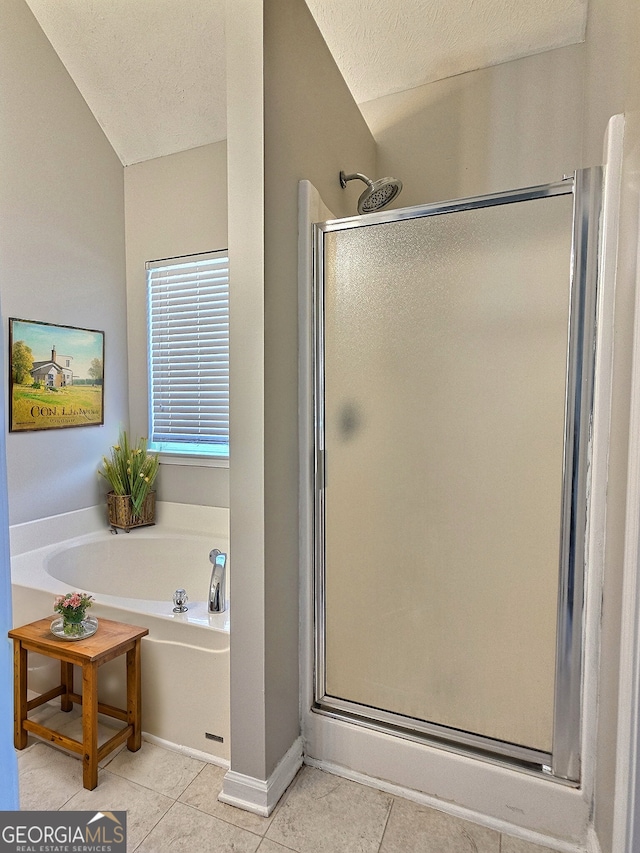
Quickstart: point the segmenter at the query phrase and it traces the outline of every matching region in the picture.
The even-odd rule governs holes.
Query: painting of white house
[[[10,432],[27,431],[103,424],[104,419],[103,407],[104,393],[104,332],[19,319],[9,318],[10,371],[9,380]]]

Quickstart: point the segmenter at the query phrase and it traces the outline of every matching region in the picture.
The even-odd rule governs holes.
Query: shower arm
[[[349,181],[356,179],[360,180],[370,187],[374,186],[373,185],[373,181],[371,180],[361,173],[354,173],[346,175],[344,171],[340,171],[339,177],[341,186],[344,189]]]

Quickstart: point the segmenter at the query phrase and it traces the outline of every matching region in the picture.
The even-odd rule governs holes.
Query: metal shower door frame
[[[428,741],[449,750],[510,763],[560,781],[578,785],[581,773],[581,738],[587,514],[590,436],[593,397],[596,327],[597,252],[601,198],[602,171],[600,167],[580,170],[559,182],[507,192],[327,221],[313,225],[314,463],[314,594],[315,634],[314,711],[413,740]],[[331,232],[569,194],[573,194],[573,214],[570,271],[570,301],[565,390],[565,404],[555,688],[552,753],[548,753],[384,711],[326,695],[325,620],[325,471],[324,402],[324,237]]]

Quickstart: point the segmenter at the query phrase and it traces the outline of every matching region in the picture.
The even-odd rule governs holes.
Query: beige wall
[[[555,181],[582,165],[582,125],[585,53],[584,45],[575,45],[460,75],[365,103],[361,107],[378,145],[378,175],[394,175],[403,181],[404,189],[394,206],[398,207],[483,194]]]
[[[129,402],[131,430],[137,436],[148,434],[148,392],[146,322],[146,283],[145,262],[152,260],[227,248],[227,187],[226,142],[221,142],[128,166],[125,171],[126,253],[129,366]],[[162,464],[158,482],[158,494],[161,500],[192,504],[229,506],[229,468],[170,464]]]
[[[585,78],[585,112],[584,145],[585,159],[589,162],[601,162],[603,137],[610,115],[640,108],[640,60],[637,49],[638,33],[640,29],[640,5],[634,0],[590,0],[587,28]]]
[[[265,239],[265,389],[267,405],[265,416],[265,470],[266,570],[268,582],[265,593],[267,612],[287,614],[287,618],[271,618],[266,625],[267,718],[280,732],[268,742],[267,767],[273,767],[299,726],[298,681],[290,676],[298,668],[298,577],[299,571],[298,464],[298,260],[297,256],[298,182],[307,178],[338,217],[355,213],[355,199],[363,187],[349,187],[348,193],[339,186],[340,168],[375,173],[375,144],[303,0],[266,0],[265,5]]]
[[[297,181],[310,179],[337,213],[353,212],[353,194],[341,191],[337,177],[341,168],[375,171],[374,142],[302,0],[266,0],[263,8],[261,0],[232,0],[228,37],[229,240],[234,284],[231,297],[231,430],[231,547],[234,557],[234,629],[231,639],[232,770],[265,779],[299,734],[298,661],[298,574],[297,301]]]
[[[265,603],[264,440],[264,224],[263,17],[262,0],[227,0],[227,101],[229,234],[228,238],[233,286],[230,290],[230,412],[230,537],[234,568],[234,629],[231,635],[231,769],[255,778],[266,779],[265,658]]]
[[[93,505],[102,499],[96,471],[103,454],[116,439],[119,425],[127,422],[126,332],[123,177],[123,168],[80,94],[23,0],[3,0],[0,33],[0,157],[2,176],[0,183],[0,291],[5,335],[9,316],[105,331],[105,425],[13,434],[7,436],[8,486],[11,524]]]

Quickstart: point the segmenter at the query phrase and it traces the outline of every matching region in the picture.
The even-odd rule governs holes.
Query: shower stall
[[[493,195],[325,221],[314,226],[314,566],[315,630],[313,711],[344,721],[543,774],[574,785],[580,782],[580,759],[586,514],[595,335],[597,240],[602,170],[588,168],[553,184]]]

